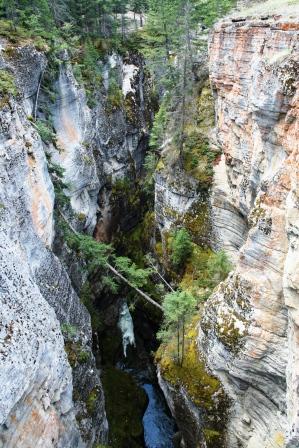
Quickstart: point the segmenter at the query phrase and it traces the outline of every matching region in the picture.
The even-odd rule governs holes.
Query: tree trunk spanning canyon
[[[171,29],[176,1],[162,5],[162,22],[154,30],[159,36],[151,47],[160,46],[159,59],[167,47],[167,63],[179,70],[183,68],[183,79],[175,93],[165,81],[163,64],[154,65],[152,53],[139,54],[135,15],[149,21],[145,11],[156,2],[137,1],[128,13],[122,0],[118,10],[113,1],[105,13],[97,6],[100,20],[94,20],[89,10],[73,13],[77,29],[82,25],[86,34],[94,27],[104,29],[104,35],[79,44],[73,34],[74,46],[66,51],[64,41],[55,52],[18,29],[18,10],[9,0],[1,4],[0,43],[0,448],[141,448],[299,448],[299,62],[299,2],[286,0],[284,5],[268,2],[268,11],[261,2],[254,10],[250,1],[239,2],[236,13],[218,21],[210,30],[207,56],[205,26],[191,28],[192,13],[184,18],[183,34]],[[170,336],[159,348],[155,334],[161,324],[162,294],[182,289],[196,294],[198,306],[184,328],[184,360],[177,366]],[[122,255],[131,254],[143,273],[146,252],[151,252],[151,284],[137,284],[107,260],[104,274],[97,265],[92,271],[68,233],[69,228],[74,235],[88,235],[112,252],[111,242]],[[175,267],[171,259],[176,229],[186,229],[194,253],[182,267]],[[230,256],[230,274],[208,285],[199,275],[207,276],[213,251]],[[156,442],[149,427],[142,428],[142,415],[152,422],[153,401],[157,405],[170,435]],[[191,59],[181,62],[173,50],[179,38],[197,49]],[[170,92],[175,99],[167,100],[172,116],[157,125],[158,108]],[[59,27],[65,20],[65,1],[49,3]],[[111,37],[120,13],[122,38],[115,51]],[[94,65],[80,59],[89,44],[98,50]],[[122,406],[128,406],[130,417],[117,414],[116,394]],[[149,139],[157,130],[164,132],[156,148]],[[156,163],[148,186],[149,152]],[[130,286],[150,303],[140,306]],[[140,387],[151,379],[157,390],[146,384],[150,403]],[[193,0],[184,5],[185,12],[198,2],[203,9],[201,0]],[[223,5],[207,26],[228,10]],[[169,414],[158,390],[158,382],[168,405]],[[96,89],[91,94],[90,81],[96,77]],[[112,281],[123,280],[117,292]],[[191,154],[184,152],[191,140]],[[157,350],[155,367],[151,355]],[[179,116],[183,99],[183,121]]]

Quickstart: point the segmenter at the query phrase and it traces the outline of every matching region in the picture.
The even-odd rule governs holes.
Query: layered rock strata
[[[222,283],[206,304],[198,341],[205,353],[208,365],[221,381],[233,403],[228,428],[228,447],[264,448],[299,447],[298,390],[298,289],[299,211],[298,207],[299,93],[299,57],[298,53],[299,15],[295,14],[292,18],[266,16],[261,19],[243,18],[219,22],[212,33],[210,41],[210,75],[216,102],[217,138],[223,152],[222,160],[216,168],[213,201],[214,212],[213,222],[219,246],[230,250],[235,262],[235,269],[226,282]]]

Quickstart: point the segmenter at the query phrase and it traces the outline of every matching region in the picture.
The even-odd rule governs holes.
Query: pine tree
[[[175,268],[179,269],[183,266],[191,255],[193,250],[192,241],[190,235],[186,229],[182,228],[177,231],[174,236],[171,246],[172,251],[171,256],[171,260]]]
[[[162,304],[164,316],[164,329],[160,335],[168,337],[169,334],[173,335],[173,331],[176,331],[177,345],[177,358],[178,364],[183,365],[185,352],[185,338],[186,324],[188,319],[194,312],[196,304],[196,300],[194,296],[185,291],[175,291],[166,295]]]

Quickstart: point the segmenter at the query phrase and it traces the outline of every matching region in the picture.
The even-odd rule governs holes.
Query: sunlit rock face
[[[51,250],[54,237],[54,190],[48,170],[45,148],[30,118],[34,113],[35,98],[41,74],[46,66],[46,58],[31,46],[16,48],[12,58],[0,57],[0,68],[9,68],[13,74],[19,90],[18,99],[9,99],[1,105],[0,118],[1,135],[0,144],[0,356],[0,446],[5,448],[50,447],[72,448],[85,446],[96,441],[106,441],[107,425],[101,384],[91,349],[91,332],[90,317],[74,290],[66,270]],[[88,361],[80,375],[73,374],[67,357],[61,324],[71,325],[78,330],[78,344],[88,355]],[[73,384],[86,391],[87,397],[91,390],[97,389],[96,411],[92,417],[84,411],[85,403],[81,402],[73,405]],[[84,414],[85,439],[81,436],[76,418],[79,413]]]
[[[223,153],[221,161],[216,168],[213,196],[213,224],[218,244],[230,252],[235,262],[235,270],[207,302],[201,325],[199,340],[205,353],[208,364],[221,381],[232,401],[232,405],[228,428],[228,447],[299,447],[299,396],[298,328],[299,280],[298,275],[299,227],[298,192],[299,154],[298,77],[299,59],[298,50],[299,16],[287,19],[281,16],[262,20],[223,21],[216,25],[210,40],[210,76],[216,101],[217,139]]]

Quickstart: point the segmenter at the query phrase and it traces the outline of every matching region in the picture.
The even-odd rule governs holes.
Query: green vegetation
[[[92,447],[95,448],[109,448],[109,446],[100,444],[96,444]]]
[[[181,288],[188,291],[196,296],[200,302],[205,301],[211,294],[213,290],[220,282],[225,280],[232,267],[225,252],[221,251],[215,253],[208,249],[201,248],[200,246],[194,245],[192,255],[186,265],[186,267],[180,283]]]
[[[93,445],[93,448],[109,448],[109,446],[100,444],[97,444]]]
[[[78,328],[76,326],[66,323],[65,323],[61,325],[61,329],[66,338],[71,339],[76,336],[78,332]]]
[[[80,298],[81,302],[85,305],[91,317],[91,322],[92,328],[94,332],[100,332],[103,327],[103,320],[102,316],[100,312],[97,308],[95,302],[95,297],[94,299],[92,288],[89,281],[86,281],[82,287],[80,293]],[[109,285],[109,289],[113,291],[114,283],[113,285]],[[105,284],[104,282],[104,286],[108,286]]]
[[[143,433],[142,418],[147,405],[147,398],[145,392],[136,383],[130,375],[113,367],[108,367],[104,369],[102,380],[105,394],[106,406],[106,410],[109,423],[110,435],[109,445],[113,448],[142,448],[143,444]]]
[[[14,44],[33,42],[36,47],[47,52],[50,63],[44,75],[42,88],[54,102],[56,98],[52,85],[61,63],[61,52],[67,49],[77,81],[85,87],[89,106],[94,107],[97,91],[103,91],[103,67],[112,51],[127,55],[131,52],[141,51],[146,58],[153,80],[153,97],[160,100],[160,107],[155,117],[150,140],[150,148],[144,166],[147,173],[143,184],[136,182],[133,189],[131,179],[120,179],[111,186],[112,204],[118,206],[126,198],[126,204],[133,210],[152,197],[154,170],[163,171],[166,165],[173,166],[160,154],[169,135],[171,152],[178,155],[179,167],[198,180],[200,190],[208,190],[211,184],[213,163],[217,156],[208,145],[205,132],[210,124],[200,118],[212,109],[211,93],[208,87],[197,92],[195,88],[194,57],[198,44],[191,39],[200,22],[209,27],[218,16],[222,15],[234,4],[235,0],[134,0],[130,2],[123,0],[0,0],[0,35],[10,39],[11,46],[5,57],[11,57],[15,51]],[[104,319],[96,304],[96,298],[91,287],[91,279],[94,275],[100,281],[102,290],[116,294],[123,284],[136,295],[141,296],[161,311],[161,302],[164,319],[160,336],[163,342],[157,357],[163,376],[175,386],[184,386],[195,404],[213,413],[222,401],[222,394],[218,380],[209,374],[198,354],[196,346],[196,325],[190,322],[201,302],[209,296],[215,286],[225,278],[231,267],[225,254],[221,252],[215,254],[194,244],[194,235],[203,233],[202,229],[206,225],[207,207],[206,203],[191,216],[187,216],[184,225],[177,226],[166,242],[170,268],[164,279],[154,261],[148,266],[143,256],[148,247],[148,235],[154,232],[154,217],[152,211],[145,214],[143,222],[118,243],[125,249],[122,253],[131,257],[119,255],[112,245],[96,241],[89,235],[77,233],[66,221],[64,211],[70,223],[73,217],[70,212],[63,169],[51,161],[49,156],[49,169],[54,185],[56,200],[56,218],[66,243],[86,269],[88,278],[81,291],[81,300],[91,314],[93,332],[102,332]],[[103,379],[111,437],[111,446],[117,448],[138,448],[143,446],[142,416],[147,402],[145,394],[126,373],[110,367],[105,369]],[[132,98],[124,98],[117,73],[110,71],[106,110],[111,113],[121,108],[125,111],[128,123],[134,124],[136,115]],[[78,340],[79,329],[69,324],[62,324],[62,330],[65,340],[65,349],[72,368],[79,368],[90,360],[90,353]],[[44,111],[44,120],[31,119],[45,144],[57,144],[48,111]],[[148,12],[145,27],[133,33],[129,32],[126,14],[130,7],[136,13]],[[0,96],[16,95],[17,91],[12,75],[4,70],[0,70]],[[94,387],[84,398],[88,415],[93,416],[96,412],[100,391]],[[222,432],[209,427],[204,430],[207,442],[217,444]],[[201,97],[191,115],[192,97]],[[120,342],[115,339],[109,341],[107,352]],[[228,323],[230,339],[236,338],[233,327]],[[74,217],[84,224],[86,218],[83,213]],[[84,164],[89,165],[93,162],[89,156],[83,156]],[[162,259],[163,245],[158,242],[157,247]],[[227,336],[224,343],[229,344],[230,340]]]
[[[242,10],[241,15],[257,15],[259,16],[265,14],[273,15],[279,13],[283,10],[284,14],[295,14],[298,10],[299,0],[269,0],[261,3],[257,3],[250,7]]]
[[[65,343],[65,349],[70,364],[73,369],[79,364],[83,364],[87,363],[90,358],[90,354],[89,351],[85,350],[82,346],[81,342],[78,340],[78,336],[80,333],[77,327],[67,323],[61,324],[61,329],[64,337]]]
[[[213,405],[212,398],[214,394],[220,387],[220,382],[214,377],[209,374],[206,370],[204,362],[200,360],[200,355],[197,349],[196,343],[197,335],[197,321],[195,320],[186,328],[186,336],[185,359],[183,364],[177,363],[176,350],[176,339],[175,335],[167,344],[162,344],[157,353],[156,358],[164,378],[174,385],[180,384],[186,387],[188,394],[195,404],[201,407],[211,408]]]
[[[47,121],[37,120],[34,124],[42,140],[46,143],[56,142],[55,141],[55,134]]]
[[[207,274],[209,281],[211,285],[215,286],[221,282],[224,281],[228,274],[232,270],[232,266],[225,251],[221,250],[221,251],[214,253],[209,259],[207,263]]]
[[[193,247],[191,237],[187,230],[185,228],[181,228],[174,233],[171,244],[171,261],[173,265],[177,270],[183,267],[192,253]]]
[[[167,121],[168,117],[167,116],[167,96],[165,96],[163,101],[158,111],[155,115],[153,126],[151,131],[150,142],[150,146],[155,149],[159,149],[160,147],[163,143],[165,139],[165,136],[168,122]]]
[[[0,94],[2,97],[8,95],[10,95],[15,96],[17,93],[17,89],[15,84],[14,79],[11,73],[4,69],[0,69]]]
[[[70,198],[66,195],[65,191],[69,186],[64,180],[64,170],[60,165],[56,164],[51,161],[51,156],[47,154],[48,162],[48,169],[51,176],[54,187],[55,195],[55,205],[56,209],[59,207],[63,208],[70,204]]]
[[[96,410],[96,406],[99,394],[99,391],[97,387],[96,387],[92,389],[89,394],[86,401],[86,405],[87,411],[89,415],[93,415],[94,414]]]
[[[198,350],[197,345],[198,329],[197,331],[198,319],[193,319],[186,329],[185,346],[185,355],[183,364],[177,363],[177,343],[175,334],[167,343],[162,344],[156,354],[156,361],[164,379],[178,389],[182,387],[196,406],[200,407],[204,420],[203,430],[208,448],[223,447],[225,422],[227,414],[228,405],[228,401],[223,390],[222,390],[220,381],[207,370],[204,359]]]
[[[144,214],[143,220],[129,233],[123,233],[117,241],[117,246],[119,249],[120,253],[126,253],[128,257],[134,261],[139,267],[144,267],[144,255],[150,251],[151,247],[151,240],[154,234],[155,228],[155,217],[154,212],[149,211]]]
[[[108,96],[108,107],[111,108],[111,111],[118,109],[122,106],[124,100],[122,91],[119,85],[115,79],[111,78],[109,83]]]
[[[181,366],[183,366],[185,357],[185,341],[187,320],[194,313],[196,302],[196,298],[186,291],[173,291],[165,296],[163,303],[163,310],[164,320],[162,329],[158,335],[163,342],[168,341],[171,336],[176,332],[176,354],[175,358],[177,363]]]
[[[75,342],[71,340],[66,340],[65,343],[65,350],[67,354],[68,360],[72,368],[74,368],[79,365],[85,364],[89,361],[90,357],[90,353],[82,348],[82,346],[80,342]]]
[[[129,178],[125,177],[115,180],[112,186],[112,204],[117,204],[118,206],[120,202],[122,205],[124,200],[129,209],[134,208],[141,206],[140,201],[141,192],[139,183],[133,183]]]

